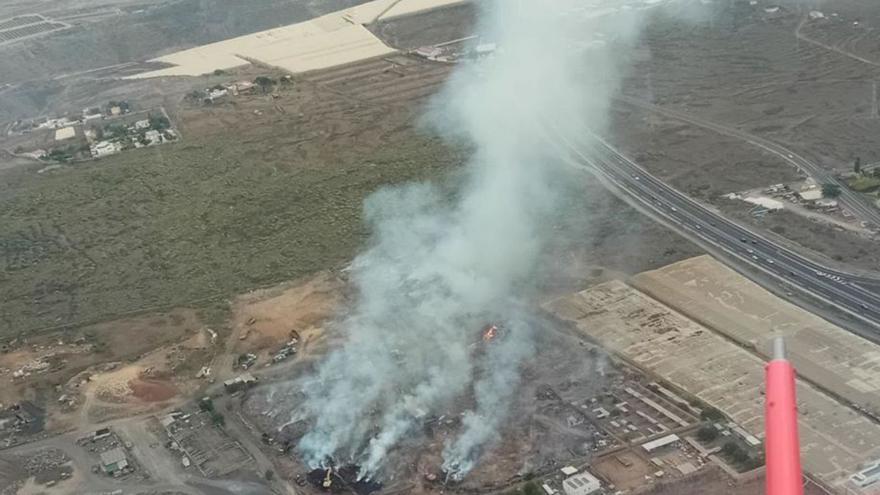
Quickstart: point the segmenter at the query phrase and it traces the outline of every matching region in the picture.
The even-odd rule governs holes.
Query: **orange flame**
[[[489,342],[494,339],[497,335],[498,329],[497,325],[492,324],[484,331],[483,336],[483,342]]]

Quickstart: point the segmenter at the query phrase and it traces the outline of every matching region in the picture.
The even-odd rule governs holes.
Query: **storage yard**
[[[723,412],[752,435],[761,438],[763,429],[763,405],[762,386],[764,361],[757,355],[674,309],[619,281],[611,281],[547,304],[546,308],[560,318],[574,323],[583,334],[596,339],[613,353],[649,372],[657,375]],[[807,470],[831,485],[842,486],[850,475],[862,465],[880,455],[880,426],[857,411],[833,399],[815,387],[802,380],[798,382],[798,396],[801,412],[803,462]]]

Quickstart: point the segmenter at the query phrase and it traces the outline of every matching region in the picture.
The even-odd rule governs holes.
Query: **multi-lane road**
[[[787,291],[800,291],[815,299],[834,306],[878,331],[862,335],[880,341],[880,296],[865,288],[865,283],[874,280],[830,269],[764,237],[702,205],[652,175],[601,138],[590,136],[576,142],[557,136],[568,162],[593,174],[606,186],[636,208],[684,235],[738,268],[749,267],[748,274],[764,274],[753,279],[767,286],[768,279],[783,283]],[[770,287],[775,292],[779,292],[776,287]]]
[[[735,128],[708,121],[686,113],[660,106],[632,97],[622,95],[615,98],[619,101],[655,113],[713,131],[720,134],[736,138],[765,151],[775,155],[815,180],[820,184],[834,184],[840,188],[840,195],[838,199],[841,205],[863,221],[880,227],[880,211],[857,193],[851,190],[836,177],[818,164],[787,148],[777,143]]]

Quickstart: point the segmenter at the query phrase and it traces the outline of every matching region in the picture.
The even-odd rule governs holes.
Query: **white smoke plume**
[[[495,42],[498,48],[489,58],[459,66],[429,115],[436,128],[467,140],[475,150],[459,188],[451,193],[426,183],[383,189],[367,199],[364,216],[372,232],[371,244],[352,262],[351,279],[356,289],[355,304],[339,323],[347,339],[344,345],[331,353],[302,388],[306,396],[298,412],[313,425],[297,447],[311,466],[323,465],[329,459],[360,464],[363,476],[376,476],[388,454],[427,414],[443,414],[454,400],[472,391],[475,408],[464,415],[462,432],[444,449],[444,469],[458,479],[472,468],[501,425],[510,399],[516,392],[521,364],[534,352],[527,308],[541,253],[556,217],[560,161],[546,141],[554,132],[577,132],[586,127],[601,128],[616,79],[614,57],[604,46],[610,36],[626,36],[634,30],[628,21],[604,39],[592,28],[608,20],[592,15],[599,9],[614,10],[622,4],[617,0],[498,0],[482,3],[479,31],[483,42]],[[491,321],[501,323],[500,336],[490,344],[481,343],[480,330]]]

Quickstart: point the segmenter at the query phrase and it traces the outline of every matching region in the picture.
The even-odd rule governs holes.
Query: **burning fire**
[[[498,326],[494,324],[491,324],[484,330],[483,335],[483,341],[488,343],[497,337],[498,331]]]

